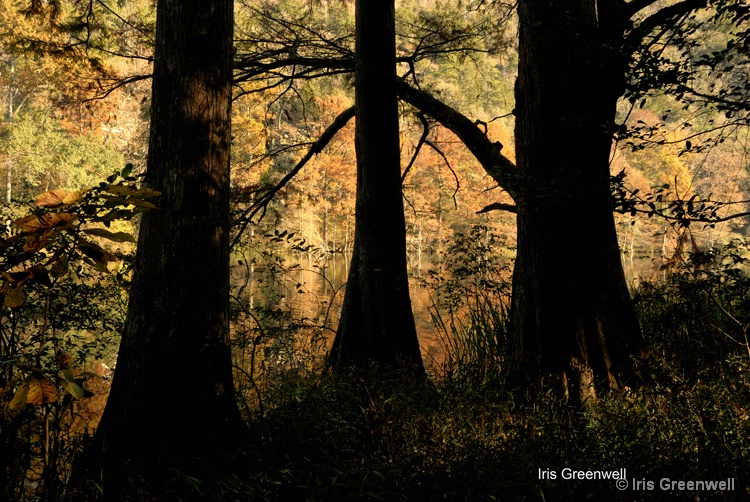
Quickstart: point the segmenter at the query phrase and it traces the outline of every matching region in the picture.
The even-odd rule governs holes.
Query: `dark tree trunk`
[[[229,254],[229,179],[232,34],[233,26],[233,3],[229,0],[203,0],[189,4],[176,0],[158,0],[157,25],[147,183],[162,194],[157,203],[159,209],[148,212],[142,222],[128,312],[111,393],[92,447],[87,452],[88,461],[101,464],[87,475],[103,475],[105,496],[115,498],[120,491],[135,490],[141,475],[148,482],[155,469],[167,469],[189,458],[210,461],[223,453],[244,427],[235,401],[228,334]]]
[[[358,0],[356,4],[356,33],[355,98],[356,120],[355,139],[357,162],[357,186],[354,248],[341,319],[331,354],[332,369],[340,371],[373,363],[390,368],[408,368],[420,375],[424,373],[409,294],[406,255],[406,237],[401,186],[398,113],[396,93],[395,29],[393,1]]]
[[[516,88],[516,156],[522,182],[516,197],[518,216],[518,247],[514,275],[511,313],[512,335],[510,362],[511,384],[522,386],[555,385],[573,400],[595,395],[594,391],[618,385],[633,374],[632,356],[640,355],[643,344],[622,267],[609,193],[609,165],[615,121],[615,106],[623,91],[627,60],[612,41],[622,41],[623,28],[615,23],[617,16],[602,9],[603,2],[584,0],[542,2],[526,0],[519,3],[520,41],[519,73]]]

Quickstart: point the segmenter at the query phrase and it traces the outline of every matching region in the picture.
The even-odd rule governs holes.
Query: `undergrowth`
[[[399,382],[375,370],[365,375],[333,378],[312,370],[308,358],[295,365],[285,360],[263,375],[262,384],[247,388],[249,437],[237,439],[243,453],[218,467],[176,472],[160,493],[139,492],[132,500],[342,501],[357,500],[391,501],[697,500],[749,500],[750,496],[750,359],[746,339],[750,310],[750,285],[741,248],[729,248],[700,259],[701,266],[689,261],[665,283],[643,286],[634,298],[649,351],[638,363],[643,382],[638,388],[612,391],[582,408],[566,405],[553,392],[521,397],[503,389],[501,374],[507,329],[506,292],[500,271],[505,264],[474,260],[474,268],[453,268],[453,274],[442,275],[433,317],[445,340],[446,360],[442,371],[430,382]],[[41,408],[27,405],[18,416],[18,434],[10,434],[9,422],[3,422],[2,436],[23,446],[14,452],[16,462],[5,461],[3,494],[23,495],[22,500],[45,500],[36,487],[34,446],[43,436],[37,431]],[[662,489],[663,481],[733,480],[733,490]],[[628,487],[619,491],[612,479],[565,479],[566,470],[587,472],[625,470]],[[491,256],[490,250],[472,246],[477,237],[489,243],[487,234],[478,232],[451,253],[455,256]],[[259,357],[266,357],[257,335],[247,338]],[[65,480],[65,472],[49,472],[50,479]],[[71,438],[70,455],[77,449]]]
[[[738,356],[731,356],[700,372],[701,380],[688,387],[680,381],[630,392],[614,392],[582,411],[568,407],[550,393],[516,406],[512,395],[493,387],[471,389],[447,378],[432,386],[408,385],[395,392],[377,378],[353,381],[297,381],[292,388],[285,384],[276,407],[252,425],[243,490],[246,500],[599,500],[605,497],[616,500],[712,500],[746,500],[750,495],[750,435],[750,384],[748,360]],[[701,493],[662,491],[658,484],[663,477],[673,480],[735,480],[735,491]],[[626,469],[629,489],[618,492],[612,480],[562,480],[563,468],[584,471]],[[654,357],[643,364],[648,372],[669,372],[663,361]],[[632,490],[633,480],[652,480],[655,490]],[[543,471],[556,473],[556,479],[541,479]]]
[[[709,256],[694,256],[664,284],[644,286],[634,297],[649,351],[639,364],[643,382],[639,388],[613,391],[582,409],[570,407],[550,393],[520,400],[499,386],[507,318],[502,302],[503,288],[477,288],[477,276],[484,281],[492,271],[483,266],[471,273],[442,282],[443,291],[458,292],[460,298],[443,298],[443,310],[436,301],[434,321],[448,339],[445,371],[428,386],[416,384],[393,388],[378,374],[353,380],[335,380],[306,377],[281,378],[266,389],[267,412],[253,421],[241,498],[256,500],[644,500],[750,500],[750,357],[745,340],[750,312],[750,285],[740,247],[730,246]],[[576,471],[608,471],[625,469],[628,488],[619,491],[613,480],[563,479],[565,468]],[[725,480],[733,479],[733,490],[699,491],[672,487],[671,481]],[[471,288],[486,295],[465,295]],[[496,293],[495,301],[488,301],[487,291]]]

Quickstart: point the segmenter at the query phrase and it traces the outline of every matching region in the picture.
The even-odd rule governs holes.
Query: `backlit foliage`
[[[240,478],[216,488],[216,498],[247,500],[302,498],[323,500],[475,498],[611,496],[608,486],[542,484],[530,474],[555,462],[585,468],[607,465],[639,466],[635,476],[741,474],[748,471],[748,379],[747,218],[750,183],[748,167],[748,7],[741,2],[710,2],[711,9],[685,17],[673,27],[645,35],[631,62],[629,86],[618,105],[618,129],[610,158],[622,260],[652,352],[642,363],[646,389],[624,389],[579,414],[545,395],[521,405],[501,390],[508,324],[507,307],[515,249],[515,215],[508,211],[481,211],[495,202],[510,207],[511,197],[491,179],[455,135],[409,105],[401,104],[402,174],[412,295],[424,359],[433,366],[434,388],[389,396],[378,380],[320,383],[337,323],[353,241],[355,177],[354,117],[255,213],[250,209],[298,164],[322,133],[353,104],[353,2],[343,0],[236,2],[232,162],[231,331],[236,385],[254,432]],[[3,206],[4,233],[0,246],[0,453],[0,498],[52,497],[63,493],[73,457],[102,410],[123,322],[139,213],[158,205],[157,194],[136,183],[145,162],[155,17],[153,2],[0,1],[0,99],[6,107],[0,127],[0,182],[13,202]],[[398,75],[469,116],[506,157],[514,161],[514,81],[517,65],[514,7],[503,2],[404,0],[397,5]],[[92,190],[84,190],[127,161],[134,164]]]
[[[84,434],[96,426],[108,388],[109,368],[115,366],[117,342],[122,325],[135,240],[126,222],[145,210],[156,208],[151,201],[159,194],[151,190],[137,188],[130,165],[92,189],[73,192],[57,189],[39,195],[31,208],[4,209],[3,216],[10,223],[0,243],[0,423],[0,443],[5,451],[25,452],[20,457],[5,455],[0,463],[0,477],[5,495],[20,499],[30,482],[38,492],[52,498],[62,490]]]

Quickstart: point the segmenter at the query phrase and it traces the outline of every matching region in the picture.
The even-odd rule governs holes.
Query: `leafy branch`
[[[725,215],[720,215],[721,210],[733,205],[750,203],[750,201],[728,202],[713,201],[710,196],[701,199],[696,193],[688,198],[682,197],[676,189],[672,189],[670,184],[665,184],[648,193],[642,194],[639,189],[631,189],[624,184],[625,170],[611,177],[611,191],[614,211],[623,214],[629,214],[634,217],[639,214],[645,215],[649,218],[657,216],[682,228],[688,228],[693,223],[702,223],[713,229],[717,223],[750,216],[750,211],[742,211]]]

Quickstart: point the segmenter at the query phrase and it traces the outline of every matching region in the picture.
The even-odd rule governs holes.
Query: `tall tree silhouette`
[[[623,272],[613,214],[609,164],[615,133],[622,128],[616,121],[617,101],[627,91],[633,94],[654,84],[666,89],[666,81],[645,62],[650,42],[660,44],[661,35],[677,39],[690,12],[708,6],[705,0],[687,0],[663,6],[649,0],[628,2],[554,1],[543,5],[531,0],[519,1],[519,71],[516,86],[516,153],[519,184],[516,188],[518,248],[514,273],[511,315],[512,337],[510,360],[511,381],[522,388],[544,382],[554,385],[575,400],[594,396],[596,391],[625,384],[635,376],[634,358],[642,354],[643,341]]]
[[[516,158],[522,186],[517,195],[518,252],[514,272],[512,306],[512,375],[517,385],[537,384],[541,378],[578,398],[593,393],[597,379],[606,386],[615,383],[615,376],[627,373],[630,356],[638,353],[642,340],[622,268],[611,203],[609,162],[617,101],[624,89],[627,64],[618,47],[608,43],[622,36],[624,27],[607,17],[606,7],[597,18],[597,1],[556,1],[544,6],[532,1],[519,2],[519,72],[516,85]]]
[[[133,492],[141,475],[147,482],[190,459],[208,460],[220,455],[244,428],[236,403],[232,378],[228,323],[229,275],[229,173],[233,2],[229,0],[205,0],[187,5],[177,0],[158,0],[147,183],[162,194],[157,202],[158,208],[143,216],[126,323],[111,393],[93,444],[86,454],[91,476],[103,475],[105,496],[116,498],[118,493]]]
[[[401,184],[398,111],[396,93],[395,22],[394,1],[373,2],[366,0],[358,0],[356,4],[355,109],[356,119],[355,140],[357,164],[355,235],[352,259],[340,323],[331,353],[333,369],[340,371],[352,367],[360,367],[370,362],[391,368],[408,368],[418,374],[424,373],[409,294],[406,255],[406,235]]]

